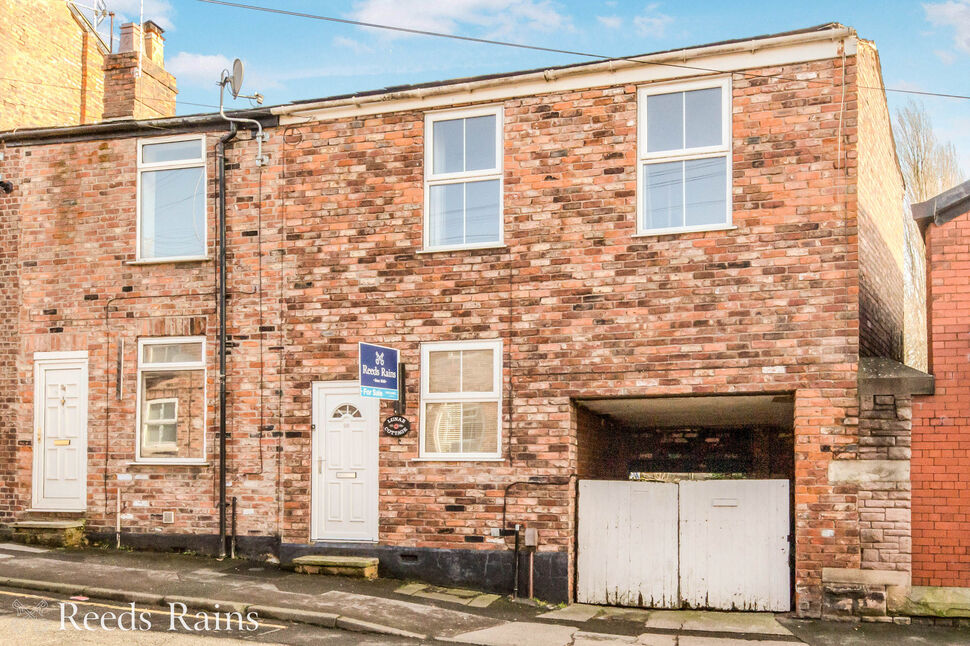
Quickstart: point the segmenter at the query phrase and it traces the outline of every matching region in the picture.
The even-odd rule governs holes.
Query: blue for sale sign
[[[359,343],[359,371],[361,396],[381,399],[398,400],[398,373],[399,355],[398,350],[373,344]]]

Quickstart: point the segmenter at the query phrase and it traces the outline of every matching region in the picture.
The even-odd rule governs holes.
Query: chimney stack
[[[175,97],[177,93],[175,78],[164,69],[164,42],[163,31],[155,22],[147,21],[142,25],[127,23],[121,26],[121,38],[118,52],[105,56],[104,120],[123,119],[142,119],[170,117],[175,115]]]

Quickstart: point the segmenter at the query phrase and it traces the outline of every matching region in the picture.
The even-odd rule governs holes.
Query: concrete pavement
[[[937,629],[913,626],[837,625],[787,619],[766,613],[731,613],[627,609],[580,605],[552,609],[510,602],[507,598],[471,590],[456,590],[389,579],[370,581],[293,573],[268,564],[245,561],[218,561],[200,556],[101,550],[44,550],[0,543],[0,584],[9,590],[49,596],[53,604],[79,595],[123,605],[134,600],[140,608],[167,613],[171,603],[183,603],[189,612],[221,610],[257,613],[260,621],[323,631],[329,640],[344,636],[351,643],[426,643],[430,641],[498,646],[615,646],[632,644],[643,646],[786,646],[805,643],[815,646],[884,646],[897,643],[951,646],[970,644],[970,633],[964,629]]]

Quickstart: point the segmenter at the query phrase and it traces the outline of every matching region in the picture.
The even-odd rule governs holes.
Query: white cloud
[[[646,6],[643,12],[634,18],[633,23],[638,35],[642,37],[654,37],[659,38],[664,36],[667,28],[673,21],[672,17],[659,11],[658,12],[659,4],[655,3]]]
[[[332,39],[332,44],[335,48],[343,50],[348,50],[356,54],[360,54],[373,52],[372,48],[357,40],[341,36],[337,36]]]
[[[222,70],[231,68],[232,63],[226,56],[219,54],[215,55],[197,54],[186,52],[179,52],[166,60],[166,69],[175,76],[179,85],[210,86],[214,87],[219,81]]]
[[[956,60],[956,55],[952,52],[944,50],[934,50],[934,54],[940,59],[940,61],[947,65],[953,64]]]
[[[608,28],[613,29],[619,29],[622,25],[622,19],[618,16],[613,15],[609,16],[597,16],[597,20],[603,25]]]
[[[970,53],[970,0],[949,0],[945,2],[923,4],[927,20],[936,27],[954,27],[954,46],[963,52]]]
[[[173,18],[174,8],[168,0],[144,0],[144,21],[152,20],[166,31],[174,28]],[[107,0],[106,4],[109,10],[116,13],[116,24],[122,24],[128,22],[138,22],[141,15],[141,0]]]
[[[432,3],[427,0],[358,0],[351,15],[354,19],[365,22],[398,26],[413,29],[456,34],[460,26],[469,25],[483,29],[487,35],[493,37],[538,31],[545,32],[571,29],[569,17],[559,12],[551,0],[440,0]],[[403,33],[380,30],[385,37],[401,37]]]

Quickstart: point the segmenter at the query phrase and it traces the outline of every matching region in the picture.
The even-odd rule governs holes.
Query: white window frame
[[[136,201],[136,262],[145,264],[195,261],[208,259],[207,253],[208,247],[208,173],[206,139],[204,134],[138,139],[137,144],[137,178]],[[178,256],[143,256],[141,245],[142,215],[142,174],[146,171],[172,170],[202,167],[203,174],[202,185],[204,210],[203,217],[204,222],[202,247],[203,251],[201,255]],[[143,161],[143,148],[147,145],[181,142],[192,140],[200,140],[201,154],[200,159],[169,162],[161,162],[147,163]]]
[[[637,236],[651,236],[698,231],[734,230],[732,197],[733,189],[732,160],[732,85],[730,76],[720,76],[694,80],[652,84],[638,89],[638,122],[637,189],[636,222]],[[726,215],[723,223],[661,228],[645,228],[645,214],[644,203],[645,191],[644,164],[673,162],[725,157],[726,179]],[[721,88],[722,142],[718,145],[647,153],[647,98],[652,95],[707,89]],[[686,118],[683,125],[686,129]]]
[[[419,418],[419,459],[438,461],[493,461],[502,460],[504,428],[504,419],[502,397],[503,371],[503,342],[500,338],[492,340],[421,343],[421,396]],[[425,451],[425,415],[426,403],[460,403],[462,402],[497,402],[497,436],[496,451],[491,453],[434,453]],[[430,353],[440,351],[472,351],[475,350],[493,350],[493,389],[488,392],[475,392],[429,393],[430,368]]]
[[[142,338],[138,339],[137,372],[136,420],[135,451],[135,459],[136,463],[155,464],[205,464],[207,460],[207,431],[206,420],[208,404],[207,395],[206,338],[202,336],[184,336],[180,337],[158,337]],[[152,457],[143,459],[141,455],[142,435],[142,425],[143,381],[142,376],[144,372],[171,371],[181,371],[185,370],[203,370],[203,407],[202,414],[203,444],[200,458],[168,457]],[[143,361],[145,347],[151,345],[165,345],[179,343],[201,343],[201,356],[199,361],[164,363],[151,363]]]
[[[175,414],[173,418],[162,418],[157,420],[145,419],[145,426],[158,425],[175,424],[177,429],[178,423],[178,414],[179,402],[178,398],[160,398],[145,401],[149,409],[154,405],[174,404]],[[154,446],[164,447],[173,446],[177,449],[177,441],[174,443],[166,443],[160,442]]]
[[[504,235],[504,112],[502,104],[459,109],[451,109],[425,113],[424,183],[423,251],[443,251],[469,249],[485,249],[505,246]],[[499,183],[499,240],[481,243],[450,245],[431,245],[430,216],[431,186],[498,179]],[[433,174],[434,122],[478,117],[483,116],[496,116],[495,155],[496,167],[492,169],[437,174]]]

